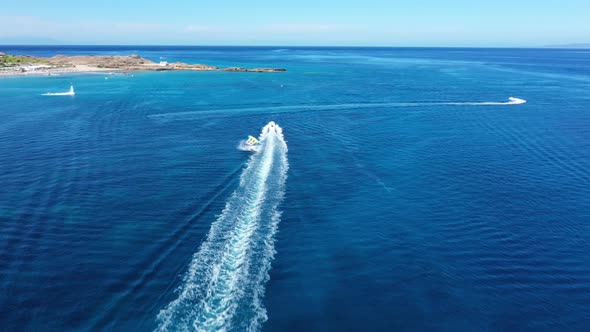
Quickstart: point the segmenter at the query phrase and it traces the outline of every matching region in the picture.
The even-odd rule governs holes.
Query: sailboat
[[[63,92],[51,93],[51,92],[43,94],[43,95],[48,96],[74,96],[75,94],[74,88],[73,85],[70,85],[70,87],[69,91],[65,92]]]

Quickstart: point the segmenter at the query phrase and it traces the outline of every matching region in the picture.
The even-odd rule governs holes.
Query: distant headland
[[[158,63],[141,57],[138,55],[117,55],[113,56],[93,55],[76,55],[72,56],[58,55],[51,57],[37,57],[26,55],[10,55],[0,52],[0,76],[8,76],[33,74],[48,75],[60,73],[87,72],[135,71],[169,71],[173,70],[196,71],[216,71],[239,72],[256,72],[260,73],[279,72],[285,72],[287,69],[279,68],[254,68],[232,67],[220,67],[201,64],[189,64],[181,62],[176,62],[170,63],[162,61]]]

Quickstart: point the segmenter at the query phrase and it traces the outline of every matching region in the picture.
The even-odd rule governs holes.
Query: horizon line
[[[555,45],[533,46],[392,46],[376,45],[372,46],[346,45],[251,45],[229,44],[219,45],[170,44],[23,44],[4,44],[0,43],[0,47],[21,46],[30,46],[41,47],[45,46],[56,47],[62,46],[69,47],[75,47],[80,46],[89,47],[93,46],[100,47],[184,47],[222,47],[233,48],[242,47],[265,48],[326,48],[429,48],[452,49],[548,49],[585,49],[590,48],[590,44],[580,43],[568,45]]]

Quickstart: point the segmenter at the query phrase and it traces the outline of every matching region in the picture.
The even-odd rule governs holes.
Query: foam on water
[[[230,113],[271,112],[275,113],[288,112],[313,111],[336,110],[341,110],[380,107],[409,107],[432,106],[498,106],[523,104],[527,102],[526,100],[509,96],[509,100],[504,102],[494,102],[490,101],[480,102],[469,101],[461,102],[404,102],[382,103],[353,103],[335,104],[313,105],[297,105],[266,107],[253,107],[226,109],[166,113],[148,115],[148,117],[157,119],[176,118],[176,117],[183,118],[189,116],[200,115],[198,116],[206,115]]]
[[[241,151],[250,152],[255,152],[260,150],[260,145],[248,145],[246,144],[246,140],[240,140],[236,148],[237,149]]]
[[[505,102],[464,102],[444,103],[440,103],[440,105],[475,105],[475,106],[479,105],[483,106],[490,105],[512,105],[523,104],[527,102],[526,100],[514,97],[508,97],[509,101]]]
[[[157,331],[174,331],[195,330],[199,331],[258,330],[266,318],[266,311],[262,304],[264,289],[274,252],[274,237],[280,218],[277,208],[283,197],[287,170],[287,147],[282,134],[282,129],[272,121],[263,128],[260,138],[262,149],[252,155],[241,176],[240,185],[228,200],[222,213],[212,225],[207,238],[192,259],[182,284],[178,290],[178,297],[159,312]]]
[[[52,93],[50,92],[42,94],[44,96],[74,96],[75,94],[74,88],[72,84],[67,92],[62,92]]]

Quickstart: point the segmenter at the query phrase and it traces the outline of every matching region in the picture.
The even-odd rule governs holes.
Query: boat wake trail
[[[442,103],[438,103],[436,104],[445,105],[483,105],[481,106],[490,105],[512,105],[523,104],[527,102],[526,100],[514,97],[509,97],[507,102],[456,102]]]
[[[280,127],[272,121],[262,129],[260,140],[262,148],[252,155],[241,175],[240,184],[228,200],[222,214],[213,223],[206,239],[194,255],[182,284],[178,290],[178,297],[161,310],[157,317],[158,323],[157,331],[246,331],[257,331],[268,317],[262,302],[271,262],[274,255],[274,236],[280,220],[280,213],[277,209],[284,196],[284,187],[288,168],[287,147]]]
[[[278,106],[268,107],[253,107],[226,109],[178,112],[155,114],[148,115],[149,118],[165,120],[169,118],[174,119],[190,118],[196,116],[201,117],[207,115],[220,115],[229,114],[233,115],[243,113],[274,113],[272,114],[282,113],[312,111],[328,111],[388,107],[412,107],[435,106],[498,106],[523,104],[527,102],[526,100],[514,97],[509,97],[507,101],[501,102],[491,101],[477,102],[473,101],[461,102],[403,102],[381,103],[353,103],[339,104],[307,105]]]
[[[52,93],[50,92],[42,94],[44,96],[74,96],[75,94],[74,88],[72,84],[67,92],[62,92]]]

